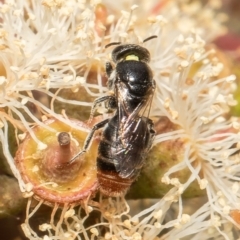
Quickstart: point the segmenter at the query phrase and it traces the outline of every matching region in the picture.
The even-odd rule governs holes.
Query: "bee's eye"
[[[132,55],[134,54],[131,55],[127,55],[125,59],[127,61],[132,60],[136,61],[139,61],[139,57],[136,55]]]

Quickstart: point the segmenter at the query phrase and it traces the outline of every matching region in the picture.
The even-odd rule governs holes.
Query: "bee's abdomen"
[[[101,192],[106,195],[109,196],[115,197],[120,196],[126,193],[129,188],[134,180],[135,179],[129,178],[121,178],[116,171],[107,171],[99,170],[97,173],[98,180],[100,192]]]
[[[120,177],[118,172],[116,170],[114,162],[117,160],[113,157],[117,157],[113,153],[117,150],[111,145],[115,145],[108,142],[107,142],[103,139],[100,144],[99,147],[99,151],[97,159],[97,167],[98,171],[97,174],[100,191],[104,194],[108,196],[112,196],[114,197],[122,195],[126,193],[126,192],[129,188],[134,180],[134,178],[124,178]]]
[[[117,141],[116,133],[117,129],[113,126],[108,124],[107,125],[102,134],[102,138],[99,144],[98,150],[97,163],[97,167],[99,171],[116,171],[116,169],[114,165],[114,159],[116,151]]]
[[[119,196],[126,193],[126,192],[132,183],[134,181],[128,178],[121,178],[116,170],[114,163],[114,160],[111,155],[110,157],[111,151],[102,151],[105,145],[105,149],[112,149],[111,145],[106,143],[102,141],[99,147],[99,153],[97,159],[97,170],[98,168],[97,174],[100,191],[104,194],[108,196],[112,196],[114,197]]]
[[[125,193],[133,182],[133,179],[129,178],[121,178],[118,173],[115,166],[114,161],[117,161],[116,156],[117,150],[119,145],[118,140],[117,134],[118,129],[114,126],[117,126],[114,124],[116,119],[113,118],[111,122],[107,124],[102,134],[102,138],[99,144],[97,162],[97,168],[98,170],[97,174],[99,185],[100,191],[104,194],[108,196],[119,196]]]

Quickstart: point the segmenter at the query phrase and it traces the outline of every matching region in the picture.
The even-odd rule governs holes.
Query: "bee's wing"
[[[123,146],[117,154],[118,163],[116,169],[120,176],[124,178],[130,177],[135,175],[139,172],[142,167],[147,154],[151,146],[154,134],[151,123],[150,125],[147,118],[140,118],[136,121],[131,121],[127,128],[126,132],[122,133],[122,137],[124,142]]]
[[[152,121],[148,117],[151,103],[152,99],[152,95],[150,95],[147,101],[143,101],[139,103],[139,104],[132,113],[128,114],[126,112],[127,107],[126,106],[127,103],[121,95],[121,88],[118,94],[119,105],[118,103],[119,119],[119,138],[122,140],[118,142],[116,156],[115,167],[120,177],[126,178],[137,175],[140,170],[141,169],[147,154],[152,144],[153,138],[155,134]],[[123,118],[127,115],[127,117]]]

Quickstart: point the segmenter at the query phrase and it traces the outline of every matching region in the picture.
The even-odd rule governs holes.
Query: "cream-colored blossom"
[[[189,45],[189,41],[184,41],[184,46],[180,48],[185,49],[185,55],[189,64],[183,67],[181,59],[175,59],[176,61],[169,69],[169,76],[159,76],[157,83],[158,87],[155,101],[154,102],[154,115],[158,114],[166,116],[177,126],[179,126],[178,130],[164,134],[159,134],[156,138],[156,143],[179,138],[184,139],[184,157],[183,161],[169,169],[165,174],[164,179],[169,177],[173,174],[186,168],[190,170],[191,174],[188,180],[182,184],[184,189],[187,189],[190,183],[197,179],[201,189],[206,189],[211,213],[215,213],[220,214],[219,218],[228,221],[233,222],[228,215],[229,211],[226,211],[226,206],[230,209],[238,209],[240,197],[238,190],[235,194],[232,190],[239,181],[239,163],[231,160],[231,156],[237,151],[236,145],[239,140],[239,135],[235,132],[231,130],[232,122],[223,117],[226,108],[229,104],[227,98],[230,91],[227,78],[214,79],[221,71],[221,67],[218,71],[210,62],[206,65],[202,65],[198,72],[192,78],[191,84],[187,83],[190,67],[196,62],[192,56],[197,50],[204,59],[206,54],[202,40],[198,35],[193,35],[193,39]],[[224,237],[225,233],[220,230],[221,226],[220,222],[214,224]],[[172,110],[178,113],[177,119],[172,115]],[[163,99],[168,99],[168,106],[166,109],[166,103]],[[155,69],[155,74],[161,70]],[[221,197],[217,195],[221,192]]]

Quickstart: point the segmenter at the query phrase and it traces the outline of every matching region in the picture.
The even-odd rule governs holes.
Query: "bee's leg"
[[[104,127],[104,125],[108,123],[109,119],[106,119],[94,125],[87,137],[84,144],[82,151],[80,152],[72,158],[69,162],[69,164],[70,164],[75,161],[78,157],[86,152],[90,144],[94,134],[96,130],[100,129],[100,128]]]
[[[92,120],[93,116],[96,109],[99,104],[105,101],[109,101],[107,102],[112,103],[115,98],[113,95],[107,95],[96,99],[95,100],[92,107],[90,114],[89,120],[88,121],[88,125]]]
[[[113,70],[113,68],[110,62],[107,62],[105,66],[105,68],[108,78],[109,78]]]

